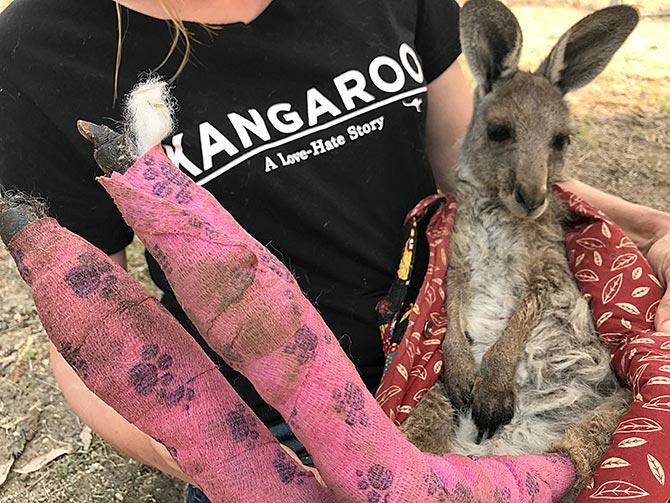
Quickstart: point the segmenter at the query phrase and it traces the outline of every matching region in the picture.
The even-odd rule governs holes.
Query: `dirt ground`
[[[3,247],[0,251],[0,503],[19,502],[176,502],[182,499],[183,485],[121,456],[94,435],[90,441],[87,430],[69,410],[50,373],[44,334],[29,293]],[[576,135],[570,151],[572,173],[582,180],[633,201],[670,212],[670,85],[670,16],[670,0],[645,0],[639,6],[646,17],[604,74],[593,84],[570,98],[575,116]],[[534,1],[509,1],[520,19],[527,48],[523,60],[528,67],[535,67],[563,31],[589,9],[607,5],[609,1],[568,0]],[[36,457],[60,448],[69,451],[32,474],[15,473]],[[148,285],[141,245],[134,243],[130,255],[130,271]],[[3,485],[3,468],[14,458],[12,469]],[[0,0],[0,9],[9,2]]]

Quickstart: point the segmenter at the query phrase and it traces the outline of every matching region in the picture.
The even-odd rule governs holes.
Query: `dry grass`
[[[126,460],[96,438],[86,451],[79,436],[83,427],[67,407],[55,385],[48,366],[46,340],[27,289],[18,276],[4,248],[0,252],[0,424],[0,464],[10,451],[17,451],[17,465],[21,466],[36,455],[64,445],[72,445],[73,451],[34,474],[26,475],[11,474],[6,484],[0,488],[0,503],[73,502],[174,502],[180,499],[181,485],[153,471]],[[633,200],[670,211],[670,96],[670,17],[650,17],[643,19],[637,30],[603,75],[590,86],[570,97],[578,133],[572,146],[571,161],[573,172],[586,181]],[[524,65],[534,68],[563,31],[585,13],[584,8],[604,7],[609,0],[571,0],[517,1],[510,2],[524,27],[527,48],[523,57]],[[131,248],[130,270],[144,283],[148,283],[140,246],[136,242]],[[643,15],[670,11],[670,0],[646,0],[640,5]],[[8,0],[0,0],[0,9],[7,4]]]

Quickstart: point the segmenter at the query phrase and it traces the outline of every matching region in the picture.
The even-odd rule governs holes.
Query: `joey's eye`
[[[570,136],[566,134],[557,134],[552,140],[551,146],[554,150],[561,151],[565,149],[570,143]]]
[[[496,142],[504,142],[513,138],[514,134],[513,130],[510,126],[497,124],[493,124],[488,126],[487,131],[487,135],[490,140]]]

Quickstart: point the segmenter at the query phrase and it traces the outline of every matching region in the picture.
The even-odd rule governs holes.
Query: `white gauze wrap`
[[[175,116],[176,102],[170,92],[170,86],[158,78],[151,78],[145,81],[138,83],[128,96],[125,104],[124,119],[127,135],[131,142],[131,146],[135,151],[135,156],[139,157],[159,143],[174,131],[175,124]]]

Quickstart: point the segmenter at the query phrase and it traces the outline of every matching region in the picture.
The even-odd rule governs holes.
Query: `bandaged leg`
[[[213,502],[305,502],[332,501],[327,491],[308,473],[291,459],[264,426],[238,396],[191,336],[127,273],[96,248],[63,228],[24,199],[0,198],[0,233],[26,282],[31,286],[36,305],[47,334],[61,354],[91,390],[130,422],[165,446],[183,471],[199,484]]]
[[[197,186],[170,163],[159,146],[140,158],[125,174],[115,173],[100,179],[128,222],[162,266],[178,300],[207,342],[234,367],[249,378],[264,399],[279,411],[313,457],[324,480],[342,501],[466,501],[468,497],[487,502],[558,501],[573,481],[574,469],[566,458],[556,455],[472,459],[453,455],[441,457],[425,455],[412,446],[382,412],[323,320],[302,293],[287,269],[260,244],[244,231],[205,189]]]

